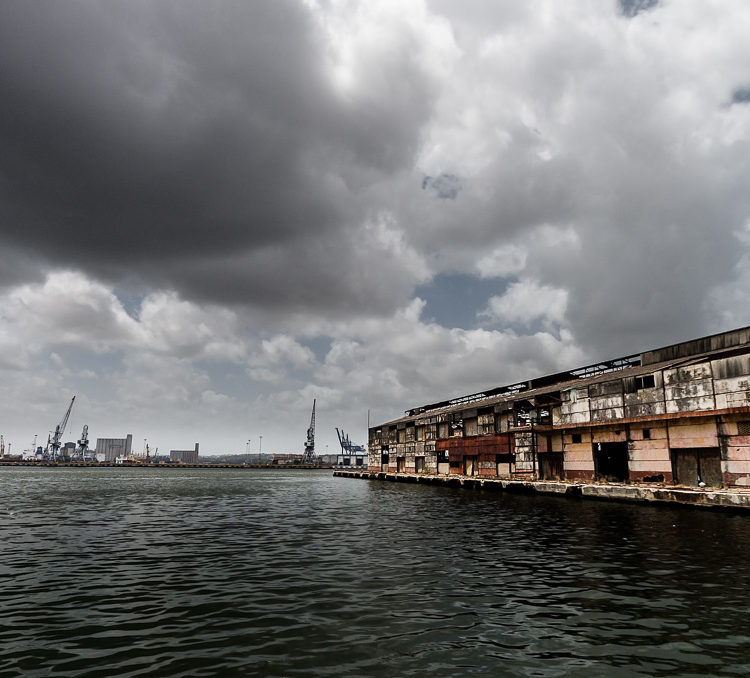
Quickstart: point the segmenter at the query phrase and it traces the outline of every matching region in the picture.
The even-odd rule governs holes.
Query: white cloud
[[[518,273],[524,269],[526,265],[528,254],[526,250],[512,243],[505,246],[501,246],[496,248],[489,253],[481,256],[476,263],[476,268],[480,276],[484,278],[500,277],[504,277]]]
[[[489,301],[488,307],[483,314],[490,319],[502,323],[520,323],[527,326],[536,320],[540,320],[547,326],[564,324],[568,298],[568,291],[541,284],[534,280],[523,280],[512,284],[502,296],[493,296]]]

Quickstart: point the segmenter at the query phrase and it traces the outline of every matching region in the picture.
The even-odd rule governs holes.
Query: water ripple
[[[660,676],[746,673],[750,628],[744,598],[750,579],[750,524],[745,517],[659,507],[635,507],[332,478],[328,472],[124,469],[23,469],[0,469],[0,529],[4,538],[0,558],[0,657],[3,675],[79,677],[252,676],[573,676]]]

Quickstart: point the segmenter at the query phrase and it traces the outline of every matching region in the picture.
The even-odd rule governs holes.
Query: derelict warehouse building
[[[368,470],[395,473],[429,473],[525,479],[589,481],[648,482],[686,485],[729,486],[750,485],[750,327],[747,327],[478,393],[411,409],[403,417],[369,429]]]

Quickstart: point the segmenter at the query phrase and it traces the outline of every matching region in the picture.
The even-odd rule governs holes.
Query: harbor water
[[[207,676],[742,676],[750,670],[750,617],[746,600],[750,586],[750,517],[674,507],[636,506],[332,477],[331,471],[17,467],[0,469],[0,674],[4,676],[136,677]]]

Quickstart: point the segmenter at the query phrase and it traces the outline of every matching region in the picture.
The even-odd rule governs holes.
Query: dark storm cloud
[[[411,160],[430,96],[418,70],[400,60],[401,94],[387,98],[376,91],[345,99],[334,90],[326,70],[326,45],[310,12],[297,2],[271,0],[263,2],[115,2],[3,3],[0,7],[0,87],[4,94],[0,115],[0,235],[3,245],[30,251],[54,264],[82,268],[115,280],[128,273],[144,281],[182,289],[191,281],[189,266],[289,243],[314,236],[331,242],[327,256],[339,246],[338,232],[362,220],[362,210],[352,198],[358,171],[369,176],[390,172]],[[226,290],[241,289],[247,301],[262,301],[253,269],[238,268],[191,291],[204,298],[223,298]],[[272,274],[278,298],[285,298],[285,270],[296,263],[282,257]],[[324,283],[319,298],[335,306],[339,284]],[[387,80],[389,64],[382,66]]]

